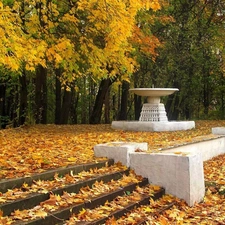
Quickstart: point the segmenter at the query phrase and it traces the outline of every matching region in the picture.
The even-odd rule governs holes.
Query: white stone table
[[[163,103],[160,103],[160,99],[161,97],[170,95],[177,91],[179,91],[179,89],[175,88],[133,88],[128,91],[132,92],[137,95],[147,97],[147,103],[143,104],[141,114],[139,120],[140,121],[146,121],[155,122],[168,121],[167,115],[166,114],[165,107]]]

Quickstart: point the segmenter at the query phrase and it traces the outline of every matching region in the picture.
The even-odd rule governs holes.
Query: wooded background
[[[86,124],[111,123],[112,120],[138,120],[144,99],[129,93],[129,88],[138,87],[148,87],[179,88],[179,92],[163,99],[170,120],[209,119],[225,119],[225,113],[224,42],[225,1],[220,0],[91,0],[1,0],[0,6],[0,127],[39,123],[72,124],[81,123]]]

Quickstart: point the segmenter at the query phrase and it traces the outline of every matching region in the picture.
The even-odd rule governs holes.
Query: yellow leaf
[[[181,152],[174,152],[174,154],[181,155],[183,153]]]
[[[160,186],[156,185],[151,185],[151,187],[152,187],[154,191],[158,191],[162,188]]]
[[[68,160],[69,162],[73,162],[77,161],[77,158],[73,157],[69,157]]]
[[[148,212],[153,212],[154,210],[149,207],[145,207],[143,210],[145,211],[143,212],[150,213]]]
[[[149,5],[149,9],[150,8],[154,11],[160,10],[161,8],[160,4],[156,1],[152,1]]]
[[[79,215],[82,215],[86,213],[87,212],[86,209],[82,208],[82,209],[79,213]]]
[[[159,219],[160,225],[168,225],[168,221],[163,217],[160,217]]]
[[[35,216],[38,217],[44,218],[48,215],[47,212],[46,212],[41,209],[37,211],[36,210]]]

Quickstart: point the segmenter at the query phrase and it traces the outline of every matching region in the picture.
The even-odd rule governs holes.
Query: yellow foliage
[[[0,1],[0,31],[1,38],[0,45],[0,64],[5,66],[13,70],[19,70],[21,64],[25,65],[26,70],[34,71],[37,65],[41,65],[46,68],[50,62],[55,67],[63,67],[65,79],[72,80],[84,74],[91,74],[94,79],[101,79],[104,77],[114,77],[119,75],[123,77],[122,79],[129,80],[129,76],[138,66],[135,59],[130,56],[134,50],[130,38],[134,35],[136,20],[136,16],[139,10],[159,10],[160,6],[157,0],[126,0],[122,1],[112,0],[78,0],[75,5],[72,2],[70,6],[63,1],[49,2],[45,0],[40,0],[40,8],[34,0],[26,0],[22,2],[15,0],[12,10]],[[152,40],[146,40],[146,46],[142,46],[142,50],[151,52],[148,48],[156,39]]]
[[[139,10],[151,8],[152,10],[161,9],[157,1],[132,0],[124,1],[119,1],[111,0],[107,1],[101,0],[92,0],[90,1],[84,0],[78,2],[78,10],[85,12],[89,12],[87,18],[87,22],[84,21],[85,33],[85,37],[82,37],[82,54],[87,54],[88,60],[90,63],[89,73],[90,73],[99,78],[106,72],[108,77],[109,76],[113,77],[117,75],[124,76],[124,79],[128,79],[129,75],[134,71],[137,66],[135,59],[131,58],[130,54],[133,50],[132,43],[130,43],[129,39],[133,34],[136,22],[135,18]],[[96,36],[102,41],[96,45]],[[110,64],[111,69],[108,68]]]

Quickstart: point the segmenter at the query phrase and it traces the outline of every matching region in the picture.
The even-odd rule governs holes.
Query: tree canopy
[[[50,65],[54,68],[62,68],[65,76],[65,80],[70,82],[78,77],[84,76],[89,73],[96,79],[100,79],[117,75],[127,75],[132,73],[136,65],[136,61],[131,55],[134,50],[129,38],[135,35],[135,31],[139,32],[136,26],[136,16],[139,11],[152,9],[157,10],[161,8],[157,1],[148,1],[144,0],[132,1],[117,1],[113,0],[101,1],[94,0],[90,1],[59,1],[47,0],[35,1],[22,0],[18,1],[8,1],[0,2],[0,31],[2,35],[1,44],[0,64],[11,70],[18,71],[23,67],[29,71],[34,71],[39,64],[47,69]]]

